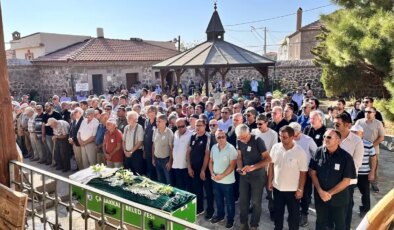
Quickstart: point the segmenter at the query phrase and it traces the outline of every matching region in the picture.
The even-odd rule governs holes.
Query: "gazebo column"
[[[268,70],[268,66],[263,66],[265,67],[255,67],[255,68],[262,76],[263,81],[264,79],[264,89],[265,93],[268,92],[270,87],[269,86],[269,81]]]
[[[165,79],[170,70],[168,69],[161,69],[160,71],[161,83],[161,87],[162,91],[164,91],[165,83]]]
[[[227,68],[221,68],[217,71],[221,74],[222,80],[222,87],[225,88],[226,79],[225,81],[225,79],[226,75],[230,69],[229,67]]]
[[[7,68],[6,57],[4,42],[3,24],[2,20],[1,7],[0,8],[0,40],[1,44],[0,49],[0,137],[0,183],[8,187],[10,182],[10,174],[8,165],[9,161],[13,160],[17,160],[21,161],[18,156],[19,156],[16,147],[16,141],[14,131],[12,113],[12,109],[10,93],[9,88],[9,80]]]
[[[182,74],[187,70],[185,69],[176,69],[175,72],[177,79],[177,83],[179,87],[181,85],[180,78]]]
[[[204,80],[205,84],[205,95],[209,97],[209,68],[205,68]]]

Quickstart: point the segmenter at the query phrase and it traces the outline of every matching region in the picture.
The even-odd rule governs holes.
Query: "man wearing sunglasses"
[[[315,229],[326,229],[327,222],[333,222],[335,226],[335,229],[346,229],[346,215],[350,200],[350,195],[348,189],[350,184],[350,180],[356,178],[356,171],[353,159],[345,150],[340,147],[341,139],[341,133],[336,130],[329,129],[324,135],[324,145],[318,149],[315,155],[311,160],[309,165],[312,182],[315,188],[314,191],[315,206],[317,218],[316,221]]]
[[[227,142],[225,132],[222,130],[217,130],[215,133],[217,143],[212,148],[210,154],[209,169],[211,173],[212,182],[213,186],[213,190],[217,208],[217,214],[211,219],[211,223],[215,224],[223,220],[225,215],[224,210],[224,206],[226,206],[227,219],[226,228],[232,228],[234,220],[235,212],[234,191],[233,187],[235,182],[234,170],[236,165],[237,156],[237,152],[235,148],[231,144]]]
[[[375,150],[375,152],[377,156],[377,165],[378,166],[378,160],[380,151],[379,146],[380,143],[384,140],[385,132],[382,122],[375,118],[377,114],[376,108],[372,107],[368,107],[364,109],[365,116],[366,117],[358,120],[357,119],[356,125],[359,125],[364,129],[363,138],[373,143],[373,146]],[[377,193],[379,192],[379,188],[378,187],[376,177],[375,180],[371,181],[371,186],[373,191]],[[376,168],[375,175],[377,175],[377,167]]]
[[[339,131],[341,135],[340,147],[350,154],[352,156],[357,174],[359,168],[361,167],[364,154],[364,150],[363,143],[362,139],[350,131],[351,126],[352,122],[350,115],[346,113],[342,113],[337,115],[334,119],[334,124],[335,130]],[[354,189],[357,183],[357,178],[350,180],[349,192],[350,196],[350,202],[347,207],[348,209],[346,215],[346,229],[350,229],[352,216],[352,209],[354,205],[353,197]],[[328,227],[333,227],[330,222]]]
[[[249,127],[250,131],[251,131],[256,128],[257,128],[256,122],[256,118],[257,112],[254,107],[248,107],[245,112],[246,120],[245,124]]]
[[[358,113],[355,120],[356,121],[360,119],[365,118],[365,109],[373,107],[374,99],[372,97],[366,96],[368,97],[364,97],[364,99],[362,101],[362,105],[363,109],[360,111]],[[376,111],[376,113],[375,118],[380,121],[384,124],[383,118],[380,112],[378,111]]]

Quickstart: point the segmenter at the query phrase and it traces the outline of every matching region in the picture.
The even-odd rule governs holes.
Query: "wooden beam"
[[[160,71],[161,83],[161,87],[163,93],[164,91],[165,83],[165,79],[170,70],[168,69],[161,69]]]
[[[6,186],[10,186],[9,181],[10,177],[8,164],[10,160],[18,160],[18,153],[16,147],[16,142],[13,123],[12,110],[11,100],[9,86],[9,82],[6,59],[4,40],[3,24],[2,17],[1,8],[0,4],[0,43],[1,41],[0,50],[0,138],[0,183]]]
[[[175,69],[175,75],[176,73],[178,87],[181,85],[180,78],[182,74],[187,70],[185,69]]]
[[[205,95],[209,97],[209,68],[205,68],[204,83],[205,81]]]

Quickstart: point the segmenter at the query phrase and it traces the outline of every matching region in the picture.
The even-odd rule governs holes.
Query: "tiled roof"
[[[161,61],[178,54],[177,50],[169,48],[168,42],[156,42],[148,41],[146,42],[140,39],[123,40],[100,38],[92,38],[58,50],[33,60],[33,62],[65,62],[71,60],[75,62],[80,62],[91,61],[95,62],[106,61]]]

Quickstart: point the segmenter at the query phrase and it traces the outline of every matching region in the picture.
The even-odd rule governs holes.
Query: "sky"
[[[182,41],[188,46],[206,41],[206,29],[213,11],[214,0],[111,0],[3,0],[1,3],[6,46],[7,49],[12,38],[11,33],[17,30],[23,36],[38,32],[42,32],[91,36],[96,38],[96,27],[104,28],[104,37],[116,39],[128,39],[133,36],[147,40],[169,41],[180,35]],[[294,32],[296,25],[296,15],[294,15],[299,7],[304,9],[302,24],[303,26],[319,19],[320,14],[329,14],[338,8],[328,0],[217,0],[217,6],[220,17],[226,31],[224,36],[225,40],[262,55],[264,40],[264,33],[262,28],[267,27],[267,52],[277,52],[278,46],[284,37]]]

